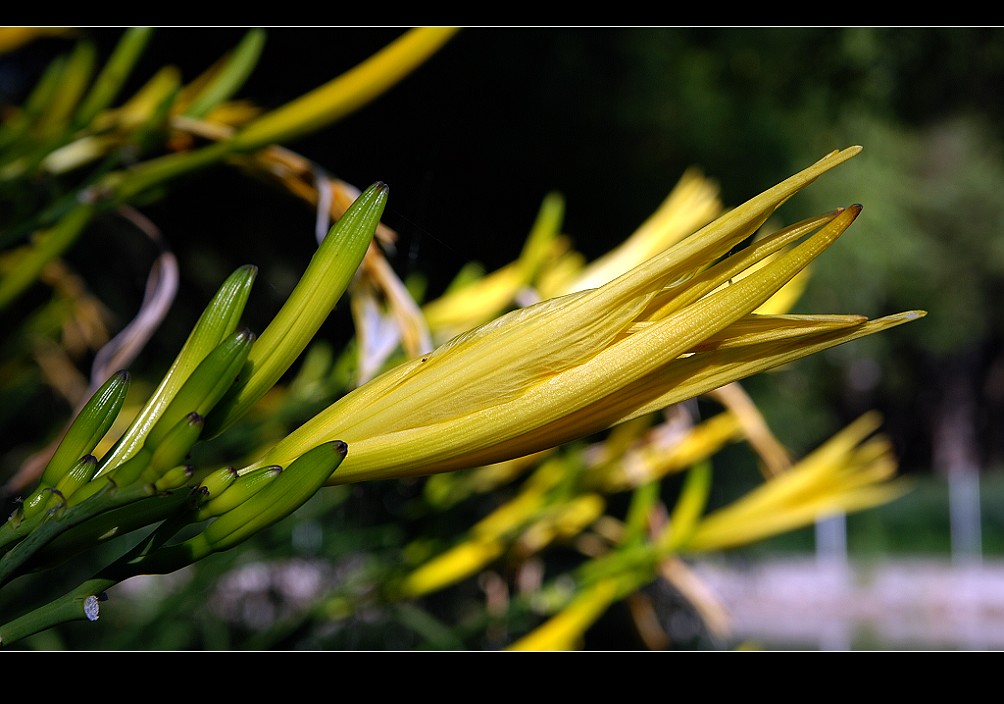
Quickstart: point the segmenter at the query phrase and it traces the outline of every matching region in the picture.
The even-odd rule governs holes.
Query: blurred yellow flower
[[[717,184],[706,178],[695,167],[686,171],[655,212],[644,221],[633,234],[617,247],[589,264],[579,267],[559,265],[544,273],[538,286],[541,296],[548,298],[601,286],[681,241],[720,215],[723,207],[719,197]]]
[[[707,463],[695,464],[688,476],[671,516],[647,516],[650,536],[643,541],[628,539],[629,532],[622,530],[614,537],[612,549],[582,567],[577,577],[577,586],[551,607],[552,614],[537,627],[508,647],[513,650],[561,650],[579,648],[586,632],[612,603],[634,594],[640,587],[662,576],[690,595],[709,621],[709,627],[721,631],[727,628],[727,618],[679,557],[732,549],[811,524],[830,514],[857,511],[886,503],[902,495],[908,488],[904,480],[895,480],[896,463],[888,437],[873,434],[881,424],[880,416],[873,411],[860,417],[795,465],[720,509],[704,514],[711,485],[711,466]],[[429,580],[436,559],[413,574]],[[438,563],[440,576],[453,565]]]
[[[882,435],[870,436],[880,426],[880,416],[873,411],[859,418],[789,470],[764,483],[735,502],[704,517],[680,544],[680,552],[711,552],[743,545],[808,525],[827,515],[857,511],[883,504],[901,496],[907,487],[902,480],[892,482],[897,466],[890,441]]]

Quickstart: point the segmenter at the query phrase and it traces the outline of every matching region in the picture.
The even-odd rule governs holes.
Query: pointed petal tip
[[[905,311],[887,316],[881,319],[897,324],[909,322],[923,318],[927,315],[927,311],[918,309],[916,310]]]
[[[859,203],[855,203],[843,208],[838,209],[838,215],[849,211],[851,219],[855,219],[860,213],[863,209],[863,205]]]
[[[846,161],[858,155],[864,148],[860,146],[852,146],[842,149],[835,149],[825,156],[821,161],[836,160],[835,165]]]

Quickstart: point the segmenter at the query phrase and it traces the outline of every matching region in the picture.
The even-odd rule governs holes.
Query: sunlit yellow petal
[[[577,276],[560,287],[544,285],[540,287],[540,294],[547,298],[601,286],[668,248],[708,223],[722,211],[722,205],[718,197],[718,187],[695,169],[689,169],[683,175],[659,208],[625,241],[615,249],[586,266]]]
[[[684,543],[684,550],[700,551],[726,549],[810,524],[831,513],[854,511],[887,502],[901,495],[907,487],[901,482],[892,481],[895,469],[890,442],[880,437],[865,441],[865,437],[876,430],[880,419],[876,413],[868,413],[848,426],[788,471],[766,482],[733,503],[705,517]]]
[[[601,471],[592,473],[585,479],[590,486],[594,483],[608,493],[623,491],[657,480],[672,472],[680,471],[720,450],[725,444],[741,437],[742,426],[735,414],[727,412],[718,414],[695,426],[683,436],[667,444],[657,442],[645,443],[641,448],[627,453],[621,461],[605,465]]]
[[[427,303],[422,310],[429,327],[440,342],[488,321],[513,307],[521,291],[529,286],[542,266],[562,244],[558,240],[563,214],[564,202],[557,194],[550,194],[544,201],[518,260],[467,285],[454,288],[439,298]]]
[[[507,544],[499,538],[474,538],[458,545],[427,562],[406,576],[396,588],[396,592],[403,598],[413,598],[437,591],[471,575],[482,569],[503,554]]]
[[[731,382],[783,365],[829,348],[921,318],[926,314],[922,311],[910,311],[865,322],[836,331],[762,344],[755,344],[734,349],[723,349],[691,355],[677,361],[641,384],[633,384],[624,388],[619,396],[603,410],[613,422],[620,422],[702,394]],[[590,409],[595,413],[601,409]]]

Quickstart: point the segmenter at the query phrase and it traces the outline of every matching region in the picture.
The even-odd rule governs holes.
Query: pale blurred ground
[[[718,597],[731,619],[732,637],[766,649],[861,650],[1004,650],[1004,560],[891,559],[862,564],[833,557],[764,558],[753,562],[700,562],[693,568]]]

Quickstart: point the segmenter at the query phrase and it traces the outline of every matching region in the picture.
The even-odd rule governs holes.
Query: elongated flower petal
[[[517,651],[560,651],[577,649],[580,645],[585,632],[621,595],[623,591],[615,577],[597,582],[576,596],[574,600],[558,614],[530,633],[510,645],[506,650]]]
[[[665,250],[707,224],[721,213],[722,205],[718,197],[718,187],[694,169],[686,171],[657,210],[622,244],[583,268],[573,276],[548,276],[539,287],[541,295],[547,298],[600,286]]]
[[[424,306],[422,310],[430,329],[434,331],[437,339],[443,341],[494,318],[511,308],[522,290],[530,285],[552,253],[563,246],[558,239],[564,211],[564,200],[555,194],[549,194],[544,201],[518,260],[475,281],[452,287],[446,294]]]

